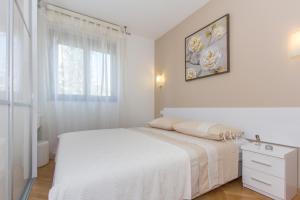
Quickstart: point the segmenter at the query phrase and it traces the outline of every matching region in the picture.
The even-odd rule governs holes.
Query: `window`
[[[63,44],[58,44],[58,65],[54,75],[55,79],[55,90],[56,96],[61,97],[61,99],[70,99],[99,99],[103,98],[112,97],[113,95],[111,83],[112,76],[111,61],[111,55],[96,51],[84,50],[83,48],[75,47]]]

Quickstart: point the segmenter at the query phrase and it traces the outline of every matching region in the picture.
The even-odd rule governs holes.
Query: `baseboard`
[[[26,188],[24,191],[23,195],[21,199],[22,200],[29,200],[29,198],[32,186],[35,179],[34,180],[33,178],[29,180]]]

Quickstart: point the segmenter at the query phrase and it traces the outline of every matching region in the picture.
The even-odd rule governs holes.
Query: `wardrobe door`
[[[9,78],[8,71],[9,71],[8,64],[8,59],[7,50],[8,46],[7,42],[8,32],[7,28],[8,28],[7,22],[8,18],[8,11],[7,13],[8,7],[8,0],[0,0],[0,49],[0,100],[3,101],[8,101],[8,76]]]
[[[32,95],[31,86],[31,61],[30,46],[31,42],[30,35],[26,26],[26,22],[22,12],[15,1],[14,6],[14,22],[13,45],[13,114],[13,126],[12,124],[13,136],[13,199],[16,200],[20,199],[31,177],[31,93]]]
[[[31,1],[29,0],[15,0],[17,5],[18,6],[21,13],[24,19],[24,23],[25,22],[27,27],[30,29],[31,29],[30,17],[31,9],[30,10],[31,5]]]
[[[7,156],[8,140],[7,136],[8,130],[8,117],[9,119],[8,112],[9,111],[8,106],[6,106],[1,104],[0,107],[0,200],[7,200],[8,198],[8,161]]]
[[[30,105],[31,103],[31,75],[30,56],[31,58],[30,49],[30,37],[20,13],[15,4],[14,15],[14,44],[13,58],[14,56],[13,63],[14,63],[13,68],[14,73],[13,74],[13,82],[14,94],[13,98],[15,103],[19,104]]]
[[[26,107],[18,106],[14,106],[13,119],[14,126],[13,129],[14,140],[13,155],[13,199],[18,200],[23,194],[25,188],[26,188],[31,176],[31,171],[30,140],[30,108]]]
[[[8,168],[8,138],[9,116],[9,111],[8,90],[8,76],[9,78],[8,71],[8,62],[7,46],[8,28],[7,24],[8,16],[8,0],[0,0],[0,59],[0,200],[6,200],[9,198],[8,189],[8,173],[9,175]]]

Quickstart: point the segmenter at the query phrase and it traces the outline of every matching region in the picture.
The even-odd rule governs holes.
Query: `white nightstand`
[[[265,150],[265,143],[261,143],[260,145],[256,145],[253,143],[242,146],[243,166],[242,172],[243,180],[243,186],[251,189],[274,199],[283,200],[290,200],[296,195],[297,191],[297,150],[294,148],[272,145],[274,150]]]

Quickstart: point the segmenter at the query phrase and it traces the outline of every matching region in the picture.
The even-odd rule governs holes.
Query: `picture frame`
[[[224,74],[230,72],[230,16],[231,15],[227,14],[219,18],[202,28],[191,34],[185,38],[185,80],[188,81],[199,79],[216,75]]]

